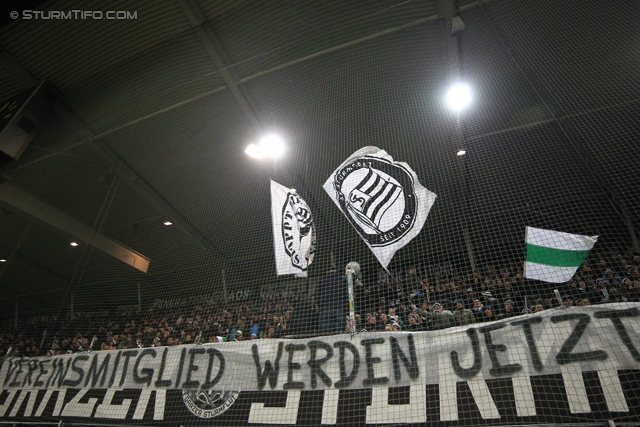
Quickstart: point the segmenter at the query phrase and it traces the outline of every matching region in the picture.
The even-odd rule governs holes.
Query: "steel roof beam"
[[[84,242],[145,273],[148,269],[150,261],[147,257],[132,250],[97,232],[91,228],[72,218],[62,211],[29,193],[9,183],[0,184],[0,204],[8,209],[39,221],[72,238]]]
[[[177,0],[178,4],[187,18],[191,26],[220,73],[229,89],[233,94],[236,101],[255,130],[259,133],[262,129],[262,125],[256,113],[256,108],[255,104],[248,95],[241,90],[238,86],[240,82],[240,77],[234,67],[231,66],[232,62],[210,24],[206,21],[206,17],[200,7],[195,0]]]
[[[194,238],[196,242],[213,255],[220,259],[226,259],[225,254],[193,225],[157,192],[121,158],[109,147],[100,141],[84,123],[72,112],[59,101],[54,108],[66,121],[73,132],[82,139],[83,143],[87,145],[110,165],[117,169],[123,169],[123,178],[131,187],[139,195],[155,210],[166,218],[172,218],[177,227],[184,230]],[[7,51],[0,51],[0,63],[28,88],[36,84],[38,80],[14,58]],[[119,168],[122,164],[125,168]],[[45,156],[55,155],[52,153]],[[5,174],[5,178],[9,179]]]

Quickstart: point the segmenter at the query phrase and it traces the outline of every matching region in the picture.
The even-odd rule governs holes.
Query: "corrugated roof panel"
[[[78,80],[84,78],[126,58],[142,51],[188,28],[188,22],[176,3],[168,0],[136,2],[134,7],[130,2],[121,1],[111,2],[107,7],[102,1],[69,1],[50,2],[44,11],[59,10],[123,10],[137,13],[137,19],[121,20],[84,20],[80,19],[62,20],[22,20],[6,27],[0,34],[0,43],[28,70],[38,78],[48,78],[64,90]]]
[[[125,130],[118,132],[108,139],[110,146],[124,159],[171,205],[184,216],[199,230],[207,234],[209,239],[220,246],[225,246],[237,228],[254,227],[261,239],[269,236],[267,224],[257,208],[268,193],[255,190],[265,182],[265,175],[258,178],[261,168],[269,170],[266,166],[258,164],[242,153],[251,140],[253,130],[241,109],[236,104],[230,90],[183,107],[170,114],[157,117]],[[219,227],[219,224],[233,224],[233,227]],[[227,253],[235,252],[235,248],[226,248]],[[255,223],[257,215],[260,219],[259,228]],[[232,193],[234,201],[230,203],[229,198]]]
[[[253,0],[198,0],[198,3],[204,14],[207,19],[211,19],[239,8],[247,7],[251,7]]]
[[[77,113],[94,132],[101,133],[205,92],[223,86],[224,82],[215,65],[194,33],[189,30],[166,42],[155,46],[137,55],[112,66],[99,73],[88,78],[65,93],[65,100],[73,111]]]
[[[277,3],[277,7],[267,1],[257,2],[249,6],[237,9],[212,20],[214,28],[231,59],[236,64],[240,75],[245,76],[355,39],[436,14],[435,2],[430,0],[399,3],[395,1],[361,2],[352,2],[342,3],[340,8],[332,7],[326,2],[308,2],[282,1]]]
[[[526,67],[530,70],[529,77],[548,93],[553,93],[553,97],[547,97],[559,114],[570,114],[583,110],[637,100],[640,93],[639,41],[640,31],[640,1],[625,2],[624,11],[625,20],[622,26],[618,16],[612,14],[608,3],[595,0],[582,2],[579,8],[564,2],[550,2],[548,7],[540,8],[538,4],[521,0],[492,2],[483,8],[493,20],[502,38],[507,40],[521,67]],[[515,22],[511,17],[518,13],[521,18]]]
[[[25,89],[22,83],[15,79],[11,72],[0,65],[0,102],[7,100],[10,97],[20,92]]]

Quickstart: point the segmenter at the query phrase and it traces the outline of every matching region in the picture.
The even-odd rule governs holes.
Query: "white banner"
[[[480,378],[509,378],[532,375],[558,374],[571,365],[582,371],[636,369],[640,368],[640,303],[619,303],[606,305],[550,310],[500,321],[429,332],[396,332],[360,333],[353,339],[347,334],[300,340],[286,339],[270,339],[198,345],[120,350],[36,358],[6,359],[0,370],[0,384],[3,389],[126,388],[208,389],[227,390],[353,389],[380,386],[404,386],[414,384],[438,384]]]
[[[505,320],[429,332],[387,332],[358,334],[352,340],[348,334],[300,340],[278,339],[84,353],[61,356],[5,360],[0,370],[0,421],[79,419],[98,422],[136,420],[148,425],[242,425],[261,424],[316,425],[337,424],[346,419],[352,425],[394,423],[427,426],[446,426],[459,419],[462,425],[514,425],[523,420],[537,424],[553,422],[583,422],[586,415],[598,420],[638,421],[636,388],[640,377],[640,303],[619,303],[606,305],[550,310]]]
[[[369,247],[383,267],[387,267],[396,251],[408,244],[421,231],[430,210],[436,199],[436,195],[421,185],[415,172],[405,162],[397,162],[385,151],[376,147],[364,147],[353,154],[334,171],[322,186]]]
[[[292,189],[287,188],[271,180],[271,206],[272,222],[277,275],[294,274],[298,277],[307,277],[307,268],[312,263],[315,252],[316,237],[312,214],[306,202]]]

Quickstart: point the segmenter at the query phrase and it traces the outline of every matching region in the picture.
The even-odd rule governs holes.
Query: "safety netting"
[[[53,1],[16,9],[15,21],[0,26],[0,115],[4,115],[0,144],[0,289],[1,309],[0,424],[223,426],[266,425],[412,425],[416,426],[589,425],[640,425],[640,126],[640,2],[490,0],[333,2],[179,0],[148,3]],[[43,81],[54,89],[48,110],[33,106]],[[33,134],[18,154],[7,149],[22,133]]]

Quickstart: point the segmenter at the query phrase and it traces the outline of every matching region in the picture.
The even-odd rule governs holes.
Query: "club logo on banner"
[[[211,418],[219,416],[232,406],[237,399],[240,393],[239,391],[225,391],[215,390],[211,391],[203,390],[196,391],[192,390],[183,390],[182,395],[184,403],[191,413],[201,418]]]
[[[364,147],[353,154],[334,171],[323,187],[372,251],[381,264],[386,268],[396,251],[408,244],[421,230],[430,210],[436,199],[436,195],[421,185],[414,171],[405,162],[396,162],[387,152],[376,147]]]
[[[294,191],[271,180],[271,209],[277,275],[294,274],[299,277],[307,277],[307,269],[314,259],[316,239],[314,223],[310,209],[304,200]]]

